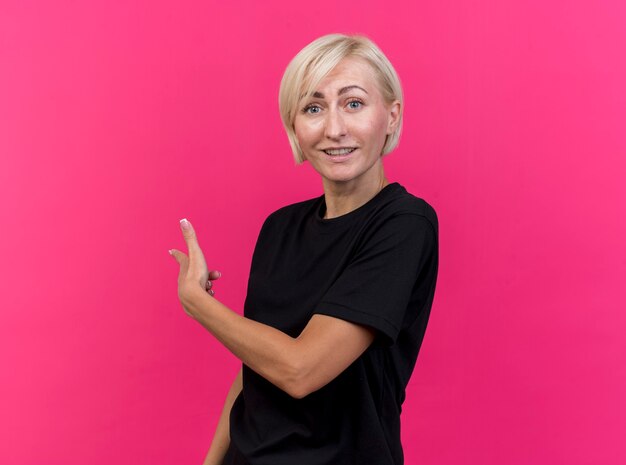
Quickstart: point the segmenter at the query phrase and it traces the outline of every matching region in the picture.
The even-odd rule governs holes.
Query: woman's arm
[[[301,398],[322,387],[341,373],[364,352],[374,339],[376,330],[333,317],[319,314],[314,315],[298,337],[294,338],[272,327],[241,316],[234,312],[198,287],[199,292],[190,289],[181,296],[181,301],[191,316],[199,322],[239,359],[253,370],[293,397]]]
[[[314,315],[300,335],[294,338],[272,327],[241,316],[231,310],[206,292],[208,273],[205,260],[190,222],[181,221],[183,232],[189,251],[189,257],[177,250],[170,251],[180,265],[178,284],[179,298],[186,312],[199,322],[239,359],[250,368],[293,397],[301,398],[325,385],[341,373],[362,354],[373,341],[376,333],[374,329],[338,318],[318,314]]]
[[[221,465],[230,442],[229,429],[229,418],[232,406],[242,389],[242,370],[240,370],[234,380],[230,388],[226,398],[224,404],[216,429],[212,442],[206,457],[202,465]]]

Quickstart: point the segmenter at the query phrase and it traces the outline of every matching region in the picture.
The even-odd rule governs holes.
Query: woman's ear
[[[401,105],[400,100],[394,100],[389,107],[389,115],[387,131],[388,135],[392,134],[396,129],[400,119]]]

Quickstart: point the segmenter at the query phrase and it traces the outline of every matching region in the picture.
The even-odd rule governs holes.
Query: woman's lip
[[[351,149],[355,149],[358,147],[352,146],[344,146],[342,147],[329,147],[325,149],[321,149],[324,151],[329,150],[338,150]]]
[[[343,155],[329,155],[324,151],[322,149],[322,153],[331,161],[336,162],[341,162],[346,160],[350,158],[350,157],[359,149],[355,147],[353,151]]]

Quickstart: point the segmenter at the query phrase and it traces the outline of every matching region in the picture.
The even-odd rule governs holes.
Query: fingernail
[[[184,218],[180,220],[180,223],[183,230],[187,230],[190,229],[190,225],[189,221],[185,218]]]
[[[219,275],[220,279],[222,275],[221,271],[218,271]]]
[[[171,256],[173,254],[172,250],[170,250],[172,249],[168,250],[168,252]]]

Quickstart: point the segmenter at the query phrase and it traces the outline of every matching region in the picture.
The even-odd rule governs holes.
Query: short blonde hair
[[[367,37],[360,35],[328,34],[315,40],[303,48],[289,63],[282,77],[279,93],[279,107],[282,121],[287,133],[296,164],[302,163],[305,159],[296,137],[294,123],[300,102],[303,97],[312,93],[321,80],[335,68],[342,59],[349,57],[358,57],[364,59],[372,68],[377,76],[378,86],[386,103],[389,104],[396,100],[400,101],[400,109],[399,120],[394,132],[387,136],[381,155],[385,155],[393,150],[398,144],[402,126],[403,98],[401,83],[397,74],[391,63],[379,48]]]

